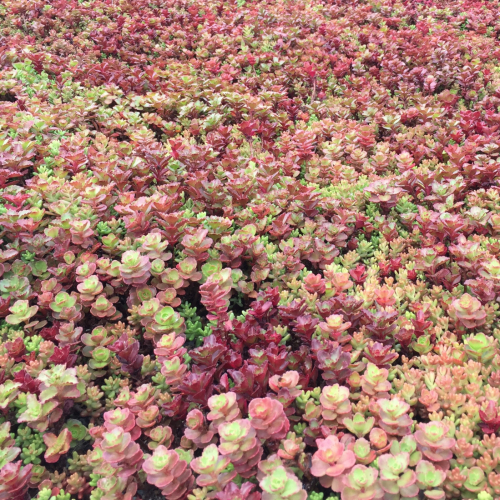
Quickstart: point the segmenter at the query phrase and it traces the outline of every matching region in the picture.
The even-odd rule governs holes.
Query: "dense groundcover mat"
[[[356,0],[135,0],[75,1],[3,0],[0,13],[0,500],[297,500],[500,499],[500,310],[500,77],[500,2]]]

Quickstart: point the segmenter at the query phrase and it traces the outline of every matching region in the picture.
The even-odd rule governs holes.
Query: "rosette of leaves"
[[[54,400],[50,400],[42,403],[35,394],[27,394],[26,399],[26,409],[18,418],[18,422],[26,422],[28,426],[40,432],[44,431],[48,428],[49,422],[49,416],[55,415],[60,417],[61,413],[60,409],[58,407],[58,402]],[[53,413],[57,408],[57,414]]]
[[[359,438],[364,436],[370,432],[374,425],[375,421],[375,417],[370,417],[366,418],[363,414],[357,413],[351,418],[344,418],[342,421],[343,425],[353,434]]]
[[[9,275],[4,275],[2,280],[0,280],[0,296],[5,299],[9,298],[12,302],[15,299],[22,300],[26,300],[29,296],[31,291],[31,287],[28,278],[19,276],[15,274],[9,273]]]
[[[416,470],[417,480],[417,484],[420,489],[421,490],[425,491],[425,497],[434,500],[440,500],[445,498],[445,493],[441,487],[446,478],[446,473],[433,465],[432,463],[422,459],[417,465]]]
[[[422,423],[417,425],[417,429],[414,435],[418,445],[418,449],[422,452],[425,458],[433,462],[441,462],[452,459],[453,454],[451,449],[455,446],[456,440],[448,436],[450,428],[448,424],[443,421],[432,421],[426,424]]]
[[[391,495],[399,495],[402,497],[414,497],[418,495],[418,488],[416,484],[417,477],[415,472],[409,468],[410,460],[410,454],[406,452],[402,452],[394,455],[390,454],[385,454],[379,457],[377,464],[380,470],[380,486],[385,492]]]
[[[311,474],[320,479],[320,484],[326,488],[332,487],[333,480],[338,481],[341,476],[354,466],[356,462],[356,458],[353,451],[345,449],[344,444],[340,443],[336,436],[331,435],[324,439],[317,439],[316,442],[318,449],[314,454],[312,458]]]
[[[146,474],[147,482],[161,489],[164,496],[168,499],[174,500],[182,497],[185,493],[191,489],[194,479],[186,461],[180,458],[179,454],[174,450],[168,450],[164,445],[159,445],[154,451],[153,455],[146,458],[142,465],[143,470]]]
[[[38,380],[41,381],[40,389],[42,398],[46,400],[54,398],[61,402],[67,399],[75,399],[81,397],[85,392],[85,382],[77,377],[77,372],[76,368],[66,368],[66,364],[57,364],[48,369],[42,370],[38,376]]]
[[[288,432],[290,425],[289,421],[284,412],[283,405],[277,400],[266,397],[267,398],[256,398],[251,401],[248,408],[249,417],[252,425],[256,430],[259,439],[283,439]]]
[[[172,255],[165,251],[168,246],[168,241],[162,241],[162,235],[158,232],[152,232],[145,235],[142,239],[142,244],[139,250],[144,254],[151,260],[156,259],[161,259],[165,261],[169,260]]]
[[[325,386],[322,390],[320,398],[323,418],[328,421],[333,421],[339,418],[344,418],[350,414],[351,410],[351,404],[349,400],[349,388],[335,384],[331,386]]]
[[[342,478],[342,500],[356,500],[363,499],[370,500],[384,497],[384,493],[379,484],[378,479],[379,471],[374,468],[361,465],[356,465],[349,473]]]
[[[469,358],[482,363],[486,365],[489,364],[495,355],[496,351],[497,342],[494,338],[484,335],[485,334],[480,332],[470,336],[464,340],[464,346],[463,348]]]
[[[21,461],[16,462],[9,462],[0,469],[0,500],[21,500],[26,498],[28,491],[30,478],[33,465],[29,464],[23,467]]]
[[[129,408],[120,408],[118,407],[103,414],[104,422],[104,426],[108,432],[116,427],[120,427],[125,432],[130,433],[132,441],[136,441],[141,436],[141,430],[136,425],[136,418]]]
[[[185,323],[183,318],[170,306],[165,306],[155,314],[152,322],[147,325],[147,332],[157,341],[161,339],[161,335],[173,333],[180,334],[185,331]]]
[[[233,421],[220,424],[218,428],[219,438],[220,436],[219,452],[223,455],[229,457],[237,473],[244,478],[253,476],[255,468],[261,457],[263,452],[260,442],[256,436],[256,431],[249,420],[242,419],[238,419]]]
[[[199,474],[196,480],[197,485],[201,487],[214,487],[219,491],[223,489],[226,484],[233,480],[237,473],[235,470],[228,472],[223,472],[230,463],[230,459],[227,457],[220,456],[216,444],[211,444],[203,450],[202,456],[191,461],[190,465],[194,472]]]
[[[17,325],[24,322],[28,324],[30,319],[36,314],[38,310],[38,306],[29,306],[29,300],[17,300],[9,309],[11,314],[7,315],[5,319],[6,322],[12,325]]]
[[[47,463],[54,463],[58,461],[61,455],[66,454],[69,450],[72,439],[72,435],[68,429],[64,428],[57,437],[54,433],[44,433],[43,438],[44,442],[47,447],[44,457]]]
[[[148,444],[148,448],[153,452],[159,445],[164,445],[168,448],[171,443],[172,439],[172,429],[168,426],[164,426],[158,425],[150,429],[146,430],[145,433],[151,440]]]
[[[149,257],[145,255],[141,255],[140,251],[128,250],[122,255],[121,262],[119,269],[121,278],[125,284],[138,286],[146,283],[150,276],[151,263]]]
[[[387,369],[378,367],[372,363],[368,363],[365,372],[361,378],[361,387],[366,394],[372,396],[390,391],[391,387],[391,383],[387,380],[389,373]]]
[[[88,363],[89,367],[94,370],[100,375],[100,374],[104,375],[106,373],[104,369],[108,366],[112,359],[114,354],[107,348],[99,346],[92,350],[91,358]]]
[[[379,424],[382,429],[390,435],[403,436],[409,433],[410,428],[413,422],[407,413],[410,409],[410,405],[401,399],[395,398],[393,399],[379,399],[378,401],[380,421]]]
[[[180,384],[183,378],[184,374],[187,370],[187,364],[186,366],[177,355],[172,358],[164,361],[161,369],[161,373],[164,377],[164,383],[170,385],[175,386]]]
[[[54,319],[60,320],[71,321],[77,322],[81,317],[82,305],[77,303],[77,294],[73,294],[71,295],[66,292],[59,292],[55,297],[53,302],[51,302],[49,307],[53,312]]]
[[[156,344],[154,351],[158,362],[163,363],[163,362],[176,356],[181,358],[187,351],[187,349],[183,347],[186,339],[181,335],[177,335],[173,331],[173,333],[162,335],[160,339]]]
[[[262,500],[307,500],[307,494],[298,478],[292,473],[286,470],[284,466],[279,466],[268,475],[261,479],[259,484],[263,491]]]
[[[461,297],[454,300],[451,304],[449,311],[450,316],[458,322],[463,327],[467,329],[472,329],[480,326],[484,324],[486,320],[486,313],[480,301],[467,293],[464,293]]]
[[[200,448],[204,448],[212,442],[214,436],[214,432],[208,429],[206,425],[203,413],[197,409],[192,409],[186,417],[186,428],[184,432],[185,437],[194,443],[194,445]]]
[[[76,446],[83,441],[87,441],[91,439],[88,429],[79,420],[73,419],[68,419],[64,425],[64,428],[67,428],[71,434],[71,441],[70,445],[72,448]]]
[[[422,458],[422,453],[417,450],[417,443],[413,434],[411,434],[403,437],[400,441],[394,440],[391,445],[390,449],[392,456],[401,453],[409,453],[409,465],[414,468]]]
[[[78,284],[77,288],[80,294],[80,300],[84,306],[88,307],[94,302],[95,298],[101,294],[103,290],[103,284],[99,280],[98,276],[94,275],[91,275],[82,282]]]
[[[109,333],[107,329],[103,326],[99,326],[94,328],[91,333],[86,333],[82,335],[81,340],[85,346],[83,349],[82,354],[87,357],[92,357],[92,351],[97,347],[105,347],[115,342],[115,337]]]
[[[356,462],[364,465],[368,465],[375,461],[377,457],[376,451],[371,446],[379,448],[380,447],[375,445],[377,444],[373,438],[372,440],[373,434],[372,432],[370,435],[370,441],[364,438],[357,439],[350,447],[356,458]]]
[[[113,498],[133,498],[133,497],[137,491],[137,483],[134,481],[130,482],[125,478],[115,474],[112,475],[101,477],[97,481],[95,495],[102,498],[110,497]]]
[[[107,318],[111,320],[119,319],[123,315],[115,309],[117,308],[112,304],[118,302],[118,297],[114,297],[109,301],[106,296],[100,294],[91,306],[90,313],[94,316],[98,318]]]
[[[208,404],[210,411],[207,415],[207,420],[211,421],[210,428],[216,432],[218,428],[222,423],[233,421],[240,418],[241,418],[241,412],[238,406],[236,393],[232,392],[228,392],[213,396],[208,399]]]
[[[138,444],[134,442],[130,433],[124,431],[122,427],[116,426],[103,434],[102,440],[99,445],[103,452],[102,456],[105,461],[115,467],[116,467],[125,463],[130,467],[131,467],[138,463],[142,458],[143,454]]]
[[[485,472],[479,467],[475,466],[467,470],[467,469],[462,470],[462,473],[467,475],[467,478],[464,484],[464,488],[468,491],[476,494],[484,490],[488,485],[487,478]]]

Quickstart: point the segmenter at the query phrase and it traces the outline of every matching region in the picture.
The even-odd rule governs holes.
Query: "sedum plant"
[[[297,477],[290,473],[283,467],[278,467],[269,475],[264,477],[259,483],[263,491],[262,500],[307,500],[307,493],[306,493]]]
[[[500,304],[500,62],[500,4],[454,0],[352,2],[235,0],[194,2],[80,0],[76,2],[0,1],[0,500],[135,500],[158,496],[173,500],[352,499],[495,499],[500,493]]]
[[[147,476],[147,482],[161,489],[164,496],[168,499],[173,499],[180,498],[191,487],[193,480],[191,471],[187,466],[187,462],[181,459],[178,453],[173,450],[169,450],[160,444],[154,451],[153,455],[145,460],[142,467]]]
[[[342,476],[354,466],[356,462],[356,457],[353,451],[345,449],[344,445],[340,442],[337,437],[331,435],[324,439],[317,439],[318,451],[315,452],[312,458],[311,474],[319,478],[322,486],[326,488],[332,487],[336,491],[340,487],[339,482]]]

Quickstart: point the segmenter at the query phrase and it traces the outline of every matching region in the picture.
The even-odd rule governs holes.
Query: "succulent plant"
[[[150,276],[150,272],[151,264],[148,256],[142,255],[138,251],[128,250],[122,256],[120,268],[119,266],[120,275],[125,283],[129,285],[142,285],[147,281]]]
[[[262,500],[307,500],[307,493],[302,487],[301,483],[295,475],[289,472],[283,467],[275,468],[270,475],[263,478],[259,483],[263,491]]]
[[[140,429],[136,425],[136,419],[134,414],[129,408],[116,408],[103,414],[104,422],[104,426],[107,431],[110,431],[117,427],[119,427],[125,432],[130,434],[132,440],[136,441],[139,437],[141,433]]]
[[[54,411],[60,414],[57,401],[51,400],[42,403],[35,394],[28,394],[26,398],[26,410],[18,417],[18,422],[25,422],[32,428],[40,432],[45,431],[49,425],[49,416],[52,420],[54,417]]]
[[[256,436],[256,431],[249,420],[238,419],[231,422],[223,423],[219,425],[218,432],[220,437],[219,452],[223,455],[229,457],[237,473],[243,477],[251,477],[254,473],[254,468],[261,458],[263,451],[259,441]]]
[[[348,340],[348,338],[342,339],[343,333],[351,327],[351,322],[344,322],[343,316],[335,314],[330,316],[326,318],[326,322],[321,322],[318,326],[322,336],[330,339],[336,341]]]
[[[375,422],[375,418],[371,417],[365,418],[363,414],[357,413],[351,418],[344,418],[342,421],[343,424],[350,432],[358,437],[362,437],[369,433],[373,427]]]
[[[96,370],[101,370],[108,366],[111,361],[113,354],[108,348],[99,346],[95,348],[92,352],[92,359],[89,360],[89,368]]]
[[[190,469],[189,469],[186,461],[181,459],[176,451],[172,450],[168,450],[165,446],[159,445],[154,451],[153,455],[149,457],[143,462],[142,467],[147,476],[147,482],[161,489],[164,496],[170,500],[174,500],[183,496],[191,487],[194,480]]]
[[[115,466],[126,462],[128,466],[132,467],[142,459],[143,454],[138,444],[133,441],[130,433],[124,431],[122,427],[117,426],[103,433],[102,440],[100,443],[100,447],[103,451],[102,458],[108,463]]]
[[[415,467],[422,457],[422,453],[417,450],[417,443],[413,434],[405,436],[399,441],[394,440],[391,444],[390,450],[392,455],[396,455],[400,453],[409,453],[409,463],[411,467]]]
[[[342,480],[343,482],[341,491],[342,495],[342,500],[353,500],[360,498],[370,500],[379,498],[383,498],[384,494],[377,479],[379,473],[377,469],[367,467],[363,465],[355,465],[348,475],[344,476]]]
[[[212,444],[205,448],[201,456],[191,461],[190,466],[199,475],[196,480],[197,485],[201,487],[210,486],[215,486],[218,490],[222,490],[226,484],[233,480],[236,475],[236,471],[235,471],[225,473],[223,472],[231,461],[228,457],[220,457],[216,444]]]
[[[4,411],[6,411],[11,403],[15,400],[19,392],[19,390],[23,385],[19,382],[14,382],[11,380],[6,380],[5,383],[0,385],[0,408]]]
[[[186,418],[186,428],[184,432],[185,437],[193,442],[197,446],[201,448],[207,447],[212,441],[215,433],[206,427],[203,413],[197,409],[193,409],[188,414]]]
[[[319,478],[322,486],[326,488],[332,487],[332,483],[335,482],[334,489],[338,487],[339,479],[349,471],[356,463],[356,458],[353,452],[345,449],[344,445],[340,442],[336,436],[331,435],[324,439],[318,439],[316,442],[319,450],[314,453],[312,459],[311,474]]]
[[[154,351],[158,361],[161,363],[176,356],[180,357],[184,355],[187,351],[183,346],[185,342],[185,338],[183,336],[179,336],[174,332],[167,335],[162,335],[160,339],[156,344],[156,347]]]
[[[445,498],[491,500],[500,494],[500,340],[498,296],[500,292],[500,89],[500,3],[439,0],[420,2],[209,0],[202,2],[81,0],[72,2],[0,1],[0,500],[132,500],[157,494],[172,500],[307,498],[313,500]]]
[[[169,306],[165,306],[155,314],[152,322],[146,327],[153,337],[158,340],[164,335],[174,332],[177,334],[183,333],[185,326],[183,318]]]
[[[181,382],[183,376],[187,369],[187,366],[181,362],[180,357],[176,356],[171,359],[165,360],[161,369],[161,373],[165,378],[164,380],[166,384],[172,385],[176,385]]]
[[[464,340],[464,350],[469,358],[485,364],[489,364],[494,356],[495,352],[495,340],[480,332],[470,336]]]
[[[335,384],[331,386],[325,386],[322,391],[320,399],[322,410],[322,415],[325,420],[332,420],[341,419],[349,415],[351,410],[351,404],[349,400],[349,388]]]
[[[280,458],[290,460],[294,460],[300,456],[303,452],[306,446],[302,438],[296,436],[296,433],[290,432],[292,433],[288,433],[286,439],[281,441],[280,448],[277,453]]]
[[[349,448],[353,452],[355,456],[356,462],[364,465],[368,465],[375,461],[377,457],[376,450],[372,448],[374,448],[373,432],[370,435],[370,442],[364,438],[357,439],[354,443],[350,444]]]
[[[210,411],[207,415],[207,419],[211,422],[210,427],[214,432],[217,431],[220,424],[233,421],[241,417],[241,413],[237,403],[237,395],[233,392],[229,392],[214,396],[213,396],[208,399],[208,404]]]
[[[421,460],[416,467],[417,483],[418,487],[426,492],[426,497],[430,498],[433,500],[439,500],[445,498],[445,493],[440,487],[443,483],[446,477],[446,472],[436,468],[432,463],[425,460]]]
[[[28,492],[30,478],[33,465],[31,464],[22,467],[22,461],[10,462],[3,466],[0,471],[0,500],[23,500],[26,496]]]
[[[479,467],[473,467],[467,471],[467,479],[464,484],[465,489],[473,493],[477,493],[484,490],[487,485],[486,475],[483,470]]]
[[[153,429],[146,431],[146,435],[152,440],[148,443],[148,447],[152,452],[160,445],[164,445],[168,448],[171,443],[172,439],[172,429],[168,426],[155,426]]]
[[[81,317],[81,311],[82,307],[81,304],[77,303],[78,297],[74,294],[68,294],[67,292],[61,291],[54,298],[54,299],[50,304],[50,309],[52,310],[54,318],[58,320],[73,321],[78,321]]]
[[[409,404],[397,398],[389,400],[383,399],[378,400],[377,402],[380,409],[379,414],[380,419],[379,424],[382,429],[391,435],[403,436],[407,434],[413,422],[407,414],[410,408]]]
[[[60,456],[66,454],[69,450],[72,439],[72,435],[69,430],[65,427],[57,437],[55,434],[49,433],[45,433],[43,437],[44,442],[47,447],[44,457],[47,463],[53,463],[59,460]]]
[[[485,434],[495,434],[500,427],[500,416],[498,413],[498,406],[494,402],[490,400],[484,410],[480,409],[479,414],[481,421],[479,424],[480,427]]]
[[[257,432],[258,439],[281,439],[285,437],[289,429],[289,421],[283,410],[283,406],[278,400],[267,398],[254,398],[250,403],[248,409],[250,421],[253,427]]]
[[[451,304],[449,312],[451,317],[455,319],[464,327],[468,329],[472,329],[480,326],[484,324],[486,319],[486,314],[479,300],[466,293],[458,299],[455,299]]]
[[[445,460],[449,460],[452,456],[452,452],[451,450],[455,444],[455,439],[448,437],[449,429],[449,425],[442,421],[436,421],[425,424],[422,423],[417,425],[417,429],[415,433],[415,438],[418,444],[418,448],[428,460],[435,462],[441,462]]]
[[[36,314],[38,310],[38,306],[29,306],[29,301],[25,300],[18,300],[8,309],[12,314],[7,315],[5,319],[7,323],[15,325],[19,324],[23,322],[27,322]]]
[[[410,460],[410,454],[406,452],[401,452],[394,455],[390,454],[381,455],[378,459],[377,464],[380,470],[380,487],[387,493],[393,495],[398,495],[411,498],[417,496],[419,491],[415,483],[417,479],[416,473],[409,468]]]
[[[387,381],[388,375],[388,370],[383,368],[379,368],[372,363],[368,363],[366,370],[361,380],[361,386],[364,392],[369,395],[382,394],[386,393],[390,388],[390,382]]]

